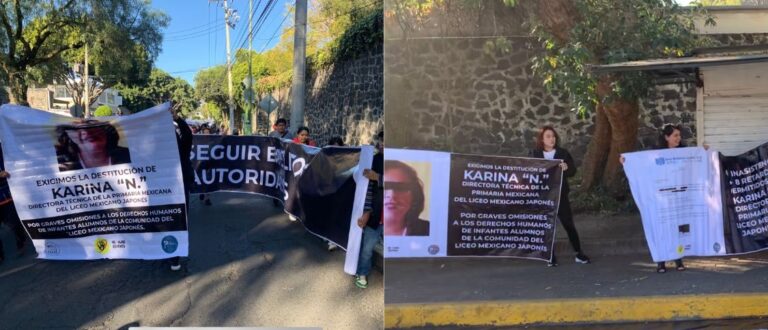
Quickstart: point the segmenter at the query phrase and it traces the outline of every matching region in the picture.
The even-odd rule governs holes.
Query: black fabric
[[[573,218],[569,200],[568,195],[563,194],[561,197],[559,210],[558,211],[558,217],[561,223],[565,229],[570,241],[572,246],[576,252],[581,252],[581,248],[579,236],[575,226]]]
[[[176,124],[177,124],[176,133],[179,155],[186,193],[188,192],[194,181],[194,174],[190,158],[192,147],[193,134],[186,121],[180,118],[173,119]]]
[[[555,150],[555,154],[554,158],[562,160],[567,164],[568,169],[563,173],[564,177],[562,182],[561,195],[567,195],[570,191],[568,182],[567,178],[573,177],[577,173],[577,168],[573,159],[570,153],[564,148],[556,147]],[[544,159],[544,151],[540,149],[534,149],[529,153],[531,157]]]
[[[27,235],[19,218],[15,206],[16,205],[12,202],[0,205],[0,222],[5,223],[13,231],[15,239],[16,247],[22,247],[27,238]],[[0,239],[0,257],[4,257],[3,243]]]

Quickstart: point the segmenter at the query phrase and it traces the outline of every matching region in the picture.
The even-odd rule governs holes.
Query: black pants
[[[582,252],[578,233],[574,224],[570,203],[567,193],[563,193],[561,197],[560,204],[558,212],[558,217],[561,223],[565,229],[568,236],[571,244],[575,251],[575,252],[580,253]],[[554,249],[552,255],[553,261],[555,258]]]
[[[19,218],[13,201],[0,206],[0,222],[6,224],[14,232],[16,247],[18,248],[22,248],[27,238],[27,235]],[[0,241],[0,257],[4,257],[4,252],[3,248],[2,241]]]

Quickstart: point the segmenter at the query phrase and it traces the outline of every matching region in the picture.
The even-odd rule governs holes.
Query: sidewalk
[[[667,274],[657,274],[642,236],[642,229],[637,216],[614,217],[592,216],[576,216],[585,251],[594,263],[587,265],[576,264],[573,260],[574,255],[560,228],[557,249],[560,267],[548,268],[543,261],[497,258],[388,259],[385,292],[386,313],[385,322],[387,327],[410,327],[430,325],[505,325],[589,323],[754,317],[768,315],[768,252],[717,258],[685,258],[688,270],[678,273],[670,262]]]

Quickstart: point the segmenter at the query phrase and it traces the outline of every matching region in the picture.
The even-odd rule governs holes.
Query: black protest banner
[[[191,159],[195,177],[195,185],[191,188],[191,193],[205,193],[219,191],[231,191],[255,193],[283,199],[284,184],[284,145],[278,139],[260,136],[231,136],[209,135],[194,135]]]
[[[297,181],[295,187],[289,186],[289,196],[286,206],[287,210],[301,219],[309,231],[316,233],[342,246],[347,246],[355,198],[365,197],[359,196],[357,184],[353,176],[354,170],[360,162],[360,150],[356,148],[324,148],[312,158],[311,165],[306,168]]]
[[[556,225],[555,220],[558,210],[562,176],[562,172],[557,161],[523,158],[513,158],[452,154],[450,169],[451,174],[448,215],[448,256],[508,256],[549,260],[551,256]]]
[[[737,156],[721,156],[723,208],[723,216],[726,250],[728,254],[735,254],[756,251],[768,248],[768,143]]]
[[[283,201],[285,211],[301,220],[308,230],[343,247],[348,246],[353,209],[357,201],[361,209],[365,196],[365,187],[359,190],[354,174],[361,168],[370,168],[371,164],[361,164],[361,147],[345,147],[317,148],[299,144],[284,142],[276,138],[257,136],[236,136],[196,135],[193,140],[191,159],[195,174],[195,186],[191,189],[192,193],[207,193],[219,191],[239,192],[265,195]]]

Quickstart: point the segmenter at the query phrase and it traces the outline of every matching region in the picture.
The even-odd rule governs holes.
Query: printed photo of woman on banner
[[[430,222],[425,218],[429,213],[429,182],[431,178],[429,163],[417,163],[413,167],[405,162],[389,160],[385,162],[384,187],[384,212],[385,236],[429,236],[430,228]],[[420,170],[417,174],[416,165]]]
[[[111,123],[94,120],[87,120],[56,126],[56,131],[57,140],[55,146],[60,172],[129,163],[131,162],[129,149],[120,145],[120,135],[118,129]]]

